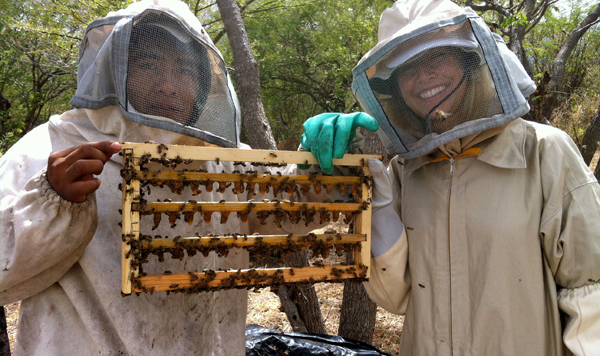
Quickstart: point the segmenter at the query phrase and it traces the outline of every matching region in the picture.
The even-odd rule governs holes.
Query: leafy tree
[[[245,122],[246,136],[251,147],[259,149],[276,149],[276,145],[271,130],[269,123],[266,117],[261,99],[260,86],[260,80],[258,66],[249,43],[248,38],[237,3],[233,0],[217,0],[217,4],[226,30],[229,36],[231,47],[236,69],[235,73],[239,96],[242,114]]]
[[[246,24],[253,48],[260,65],[263,101],[277,141],[281,149],[296,149],[298,146],[302,123],[309,117],[322,112],[345,112],[359,110],[350,90],[352,79],[351,70],[359,60],[377,42],[377,26],[380,14],[392,2],[388,1],[372,1],[338,0],[336,1],[312,1],[289,8],[281,8],[269,12],[269,16],[258,19],[248,18]]]
[[[260,64],[263,101],[280,148],[293,150],[298,146],[302,123],[309,117],[322,112],[347,112],[359,109],[350,90],[352,79],[351,69],[358,61],[376,42],[378,16],[391,2],[375,1],[347,1],[308,1],[289,7],[276,7],[260,18],[246,17],[245,22],[253,49]],[[344,286],[344,297],[338,334],[370,343],[375,323],[376,305],[369,299],[361,284],[347,282]],[[301,325],[287,315],[295,331],[303,330]],[[287,304],[285,298],[281,298],[285,310]],[[300,317],[307,313],[300,308]]]
[[[106,14],[109,10],[121,7],[123,1],[99,1],[92,4],[88,2],[22,0],[5,3],[0,19],[0,34],[4,40],[0,44],[0,92],[10,104],[10,116],[3,117],[0,127],[0,151],[5,151],[23,135],[38,125],[48,120],[49,116],[66,110],[70,107],[68,103],[76,87],[76,73],[79,44],[86,25],[93,19]]]

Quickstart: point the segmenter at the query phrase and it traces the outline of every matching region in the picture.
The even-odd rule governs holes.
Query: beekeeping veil
[[[113,105],[119,106],[127,118],[137,123],[186,135],[225,147],[238,147],[241,122],[238,102],[222,57],[197,19],[183,2],[163,0],[143,0],[91,23],[88,27],[80,48],[80,61],[78,71],[78,88],[71,102],[77,108],[98,109]]]
[[[353,93],[362,107],[380,122],[379,134],[389,152],[394,152],[404,158],[413,158],[424,154],[450,141],[510,122],[528,112],[529,106],[525,98],[535,90],[535,85],[516,57],[507,47],[501,37],[491,32],[483,20],[469,8],[462,8],[448,0],[399,0],[390,8],[384,11],[380,19],[378,44],[365,55],[353,70]]]

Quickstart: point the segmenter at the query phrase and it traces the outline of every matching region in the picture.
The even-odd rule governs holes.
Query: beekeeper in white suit
[[[306,121],[302,145],[313,152],[326,172],[333,157],[340,159],[355,126],[379,127],[379,134],[391,153],[396,153],[387,170],[375,161],[369,161],[374,178],[371,280],[365,285],[372,299],[390,312],[406,315],[400,346],[401,355],[600,355],[600,187],[570,138],[560,130],[520,119],[530,109],[525,97],[534,91],[534,84],[499,36],[491,33],[485,23],[471,8],[462,8],[448,0],[398,1],[381,15],[378,44],[362,58],[354,70],[353,91],[362,108],[374,117],[370,122],[365,114],[322,114]]]
[[[240,114],[236,98],[222,57],[198,21],[182,1],[145,0],[90,23],[81,46],[77,91],[72,101],[75,109],[53,117],[20,140],[0,159],[0,306],[22,299],[15,355],[245,355],[244,333],[247,299],[246,290],[232,290],[191,295],[158,293],[121,297],[121,217],[122,193],[118,189],[123,158],[115,154],[120,148],[119,142],[144,142],[148,140],[167,144],[204,145],[239,148]],[[173,231],[165,221],[152,234],[164,236],[193,236],[197,233],[254,233],[257,222],[252,220],[245,224],[232,216],[223,226],[214,217],[209,225],[196,218],[193,225],[179,222]],[[248,254],[233,248],[225,259],[212,253],[207,257],[195,256],[186,262],[185,270],[200,271],[206,268],[247,268]],[[188,190],[181,198],[183,202],[192,199],[199,201],[239,200],[229,189],[222,195],[215,191],[195,197]],[[155,257],[144,267],[146,272],[181,269],[181,261],[170,260],[167,253],[167,260],[159,264]],[[215,172],[239,170],[228,162],[211,162],[204,163],[203,169]],[[148,199],[163,199],[172,194],[153,190]],[[94,176],[102,173],[102,183]]]

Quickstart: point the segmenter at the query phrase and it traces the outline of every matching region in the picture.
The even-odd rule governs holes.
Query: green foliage
[[[363,55],[376,43],[379,16],[392,2],[388,0],[240,0],[241,12],[261,74],[261,88],[265,109],[280,149],[296,149],[302,130],[302,124],[307,118],[323,112],[347,112],[360,110],[351,93],[352,69]],[[70,108],[69,101],[76,88],[76,71],[79,42],[88,23],[128,4],[133,0],[18,0],[4,3],[0,14],[0,88],[0,93],[12,103],[9,112],[0,112],[0,153],[24,134],[50,117]],[[541,80],[544,72],[548,71],[566,37],[597,3],[590,1],[563,1],[554,5],[537,24],[528,21],[524,14],[518,12],[506,17],[492,11],[481,14],[487,22],[498,27],[498,32],[520,25],[533,28],[525,37],[524,46],[536,80]],[[594,98],[600,89],[600,68],[597,59],[600,48],[600,34],[596,25],[580,40],[567,64],[563,89],[565,99],[559,113],[577,120],[596,109],[579,106],[596,104]],[[186,0],[217,44],[230,69],[234,70],[233,60],[216,5],[212,0]],[[566,131],[580,134],[585,121]],[[510,6],[508,0],[496,2],[501,6]]]
[[[600,52],[600,32],[597,26],[592,26],[578,42],[566,64],[564,81],[560,92],[564,99],[560,107],[554,112],[552,122],[570,134],[576,142],[580,141],[592,115],[597,109],[598,102],[595,98],[600,90],[600,69],[597,56]],[[554,9],[547,12],[544,18],[529,34],[525,39],[524,44],[534,71],[534,78],[539,82],[545,72],[550,72],[552,64],[567,37],[597,4],[586,2],[571,2],[567,4],[563,2],[563,7]]]
[[[377,1],[339,0],[335,1],[281,1],[279,6],[259,17],[248,17],[244,20],[254,53],[260,66],[262,95],[266,113],[269,118],[276,139],[281,149],[297,149],[302,130],[302,124],[307,118],[322,112],[347,112],[359,109],[351,93],[352,74],[351,70],[359,60],[377,42],[377,26],[380,14],[389,2]],[[273,2],[253,3],[258,8],[267,4],[273,7]],[[228,56],[228,50],[223,51]]]
[[[58,114],[70,108],[69,101],[76,88],[76,73],[79,44],[86,26],[91,20],[106,15],[108,11],[122,7],[124,2],[115,0],[97,1],[93,3],[72,1],[17,0],[3,4],[3,10],[0,15],[0,37],[4,39],[0,43],[0,92],[11,104],[10,110],[3,113],[0,123],[0,151],[5,151],[24,134],[45,121],[53,114]]]
[[[530,23],[529,22],[526,15],[522,13],[518,13],[504,18],[500,26],[504,28],[504,27],[508,27],[518,25],[526,26]]]

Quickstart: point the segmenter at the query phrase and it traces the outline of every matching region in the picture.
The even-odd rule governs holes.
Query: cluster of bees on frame
[[[165,214],[171,228],[175,228],[180,219],[192,226],[197,215],[200,221],[210,225],[213,212],[220,212],[220,224],[226,224],[233,211],[244,224],[252,212],[260,223],[266,225],[271,215],[273,224],[280,228],[286,219],[294,225],[303,221],[307,227],[318,216],[319,223],[337,222],[342,215],[345,223],[350,224],[356,215],[368,208],[370,201],[360,202],[363,184],[371,185],[371,177],[364,176],[363,170],[349,167],[351,174],[360,178],[349,183],[325,181],[315,172],[310,173],[307,180],[299,182],[292,176],[283,176],[279,171],[264,174],[252,169],[234,170],[230,173],[211,173],[201,169],[190,170],[184,169],[176,170],[177,166],[191,164],[194,160],[179,157],[167,158],[168,146],[159,144],[157,150],[159,157],[147,153],[136,159],[130,153],[125,153],[125,160],[121,175],[128,185],[119,189],[129,189],[129,183],[136,179],[140,181],[139,195],[134,197],[131,210],[139,212],[140,216],[152,215],[152,230],[158,229]],[[259,259],[275,255],[284,256],[308,248],[314,257],[320,256],[326,259],[333,251],[338,255],[360,251],[360,243],[333,243],[342,239],[341,234],[330,234],[325,240],[312,233],[294,238],[289,234],[283,243],[271,244],[263,241],[263,237],[236,233],[200,235],[196,232],[196,238],[174,237],[170,246],[153,245],[153,241],[161,240],[164,236],[143,234],[137,236],[124,234],[122,238],[130,247],[125,257],[129,258],[131,268],[139,271],[138,276],[144,277],[143,264],[149,262],[149,255],[156,255],[159,262],[165,261],[165,253],[178,260],[200,254],[207,257],[212,250],[219,256],[227,256],[231,248],[242,247]],[[253,198],[271,191],[276,198],[281,193],[306,195],[312,188],[317,195],[324,190],[327,195],[331,195],[336,187],[342,197],[350,191],[350,200],[335,200],[325,199],[319,202],[341,206],[347,203],[354,203],[353,210],[331,210],[321,204],[297,203],[289,200],[265,199],[261,203],[269,203],[272,207],[262,210],[258,209],[255,199],[248,199],[243,209],[231,209],[225,200],[219,201],[219,208],[203,208],[203,203],[192,200],[177,202],[176,209],[159,209],[144,198],[152,193],[152,188],[168,188],[173,194],[182,195],[189,187],[193,196],[198,196],[202,191],[224,193],[229,189],[235,194],[246,194]],[[195,293],[204,291],[234,288],[259,288],[286,283],[283,271],[275,269],[263,271],[254,269],[231,271],[216,284],[217,272],[207,269],[201,274],[189,273],[191,286],[170,285],[168,292]],[[359,268],[352,266],[331,267],[330,275],[307,279],[296,283],[339,282],[345,274],[354,278],[365,278],[367,267],[361,264]],[[158,163],[174,174],[161,176],[145,167],[151,162]],[[147,288],[131,272],[130,279],[135,289],[153,293],[153,287]],[[250,162],[251,166],[285,167],[286,163]],[[247,167],[247,162],[233,162],[233,166]],[[156,203],[173,203],[168,198]],[[294,270],[290,269],[288,273],[294,276]],[[219,165],[220,161],[217,157],[214,162]],[[249,236],[254,243],[247,243]]]

